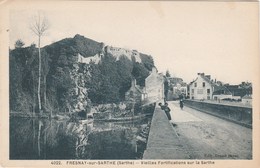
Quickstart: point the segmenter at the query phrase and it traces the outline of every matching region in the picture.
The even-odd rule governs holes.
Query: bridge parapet
[[[236,123],[247,127],[252,128],[252,107],[240,106],[230,105],[226,104],[222,104],[206,102],[201,101],[185,100],[184,102],[186,107],[187,106],[197,110],[222,118]]]
[[[190,158],[187,152],[183,146],[181,144],[177,134],[174,129],[172,125],[169,121],[164,111],[159,108],[161,107],[157,106],[156,106],[151,123],[151,125],[146,149],[143,156],[143,159],[188,159]]]

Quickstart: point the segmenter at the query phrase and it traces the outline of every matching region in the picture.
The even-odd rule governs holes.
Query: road
[[[192,159],[245,159],[252,159],[252,129],[244,127],[239,125],[219,118],[184,106],[182,111],[179,106],[179,102],[175,101],[169,101],[168,103],[171,110],[172,121],[171,121],[180,141],[187,151]]]

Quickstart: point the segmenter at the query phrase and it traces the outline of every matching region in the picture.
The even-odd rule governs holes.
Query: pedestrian
[[[163,111],[165,109],[165,105],[162,105],[162,103],[157,104],[160,106]]]
[[[180,107],[182,111],[183,109],[184,104],[182,98],[180,101]]]
[[[171,116],[170,113],[171,109],[168,107],[168,103],[165,103],[164,107],[165,105],[164,110],[168,118],[168,120],[171,120]]]
[[[159,103],[159,107],[160,106],[162,110],[164,110],[169,121],[170,119],[171,121],[171,117],[170,113],[171,109],[168,107],[168,103],[165,103],[163,106],[162,103]]]

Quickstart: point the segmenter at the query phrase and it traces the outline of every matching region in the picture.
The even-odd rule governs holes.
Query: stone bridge
[[[143,159],[222,159],[252,159],[252,129],[244,124],[240,124],[239,122],[233,122],[222,117],[222,118],[216,115],[210,115],[214,113],[208,109],[203,111],[196,109],[185,106],[183,110],[180,109],[178,101],[168,102],[171,112],[172,120],[169,121],[164,111],[157,105],[154,112],[152,120],[146,149],[143,156]],[[242,120],[250,123],[248,117],[246,120]],[[249,113],[247,107],[245,113]],[[205,113],[208,110],[211,112]]]

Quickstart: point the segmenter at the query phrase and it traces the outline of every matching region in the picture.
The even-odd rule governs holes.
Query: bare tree
[[[41,101],[41,97],[40,93],[41,89],[41,38],[44,34],[48,30],[49,26],[47,19],[44,15],[39,12],[38,13],[36,16],[34,16],[30,26],[30,28],[34,34],[38,37],[38,47],[39,63],[38,86],[38,100],[39,112],[42,113]]]

